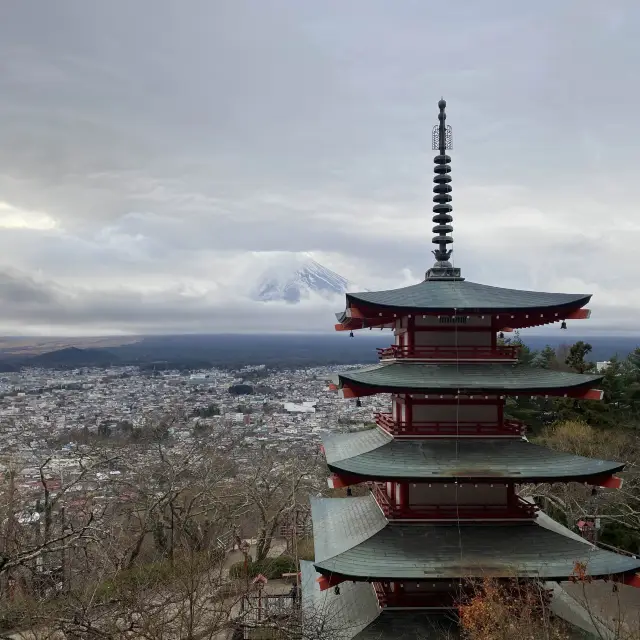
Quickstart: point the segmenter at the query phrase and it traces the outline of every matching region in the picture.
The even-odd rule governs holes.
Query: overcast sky
[[[640,82],[640,4],[635,0],[440,1],[422,0],[110,0],[22,0],[0,3],[0,332],[7,333],[86,334],[279,329],[302,330],[330,329],[343,301],[310,300],[298,306],[249,302],[244,298],[268,252],[311,252],[318,261],[369,290],[418,282],[431,264],[432,127],[437,121],[437,100],[444,95],[453,135],[454,259],[467,279],[492,285],[594,294],[591,330],[635,330],[640,316]]]

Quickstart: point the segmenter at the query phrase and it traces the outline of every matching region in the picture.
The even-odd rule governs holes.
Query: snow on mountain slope
[[[326,297],[345,294],[349,286],[349,280],[325,267],[307,255],[292,254],[269,266],[260,276],[252,293],[252,299],[260,301],[285,301],[291,303],[296,303],[303,299],[307,298],[313,293]]]

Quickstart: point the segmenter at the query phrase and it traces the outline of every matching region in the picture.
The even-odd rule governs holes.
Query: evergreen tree
[[[570,347],[565,363],[574,370],[579,373],[586,373],[595,369],[595,364],[586,360],[586,356],[592,351],[592,345],[583,341],[578,341]]]
[[[537,352],[532,364],[537,367],[545,369],[557,369],[557,358],[555,349],[547,344],[541,351]]]

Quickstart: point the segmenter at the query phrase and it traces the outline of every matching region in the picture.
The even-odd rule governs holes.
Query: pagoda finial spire
[[[452,133],[451,126],[446,124],[446,101],[442,98],[438,103],[439,112],[438,116],[439,124],[434,126],[432,136],[432,148],[440,153],[434,158],[435,167],[434,168],[435,176],[433,180],[435,184],[433,201],[436,203],[433,208],[434,215],[432,220],[435,225],[432,230],[435,235],[431,240],[438,248],[432,251],[437,261],[433,268],[426,273],[426,279],[444,278],[448,279],[460,277],[460,270],[453,268],[449,262],[452,250],[446,247],[454,242],[450,235],[453,231],[451,224],[453,220],[451,201],[451,168],[450,164],[451,158],[445,151],[452,149]]]

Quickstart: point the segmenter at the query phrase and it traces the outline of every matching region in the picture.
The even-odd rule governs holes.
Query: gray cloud
[[[302,3],[291,0],[206,0],[87,3],[77,0],[5,2],[0,13],[0,265],[13,271],[0,282],[3,307],[0,330],[59,328],[66,331],[224,330],[242,325],[248,329],[332,326],[331,314],[317,301],[297,310],[252,305],[241,298],[265,253],[310,250],[323,263],[368,288],[406,284],[408,272],[416,281],[430,264],[431,131],[439,95],[446,95],[454,137],[455,258],[468,279],[512,287],[595,292],[593,327],[630,330],[640,306],[638,246],[640,221],[634,207],[640,196],[637,150],[640,127],[637,117],[640,9],[633,1],[513,3],[501,0],[459,2],[445,11],[430,2],[366,0]]]

